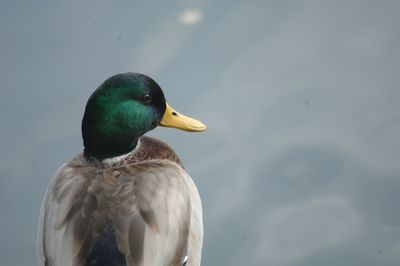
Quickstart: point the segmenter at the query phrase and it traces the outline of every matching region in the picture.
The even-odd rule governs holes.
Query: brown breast
[[[140,145],[137,151],[127,158],[125,159],[125,163],[139,163],[148,160],[163,159],[168,160],[174,162],[183,167],[182,162],[172,148],[165,143],[157,139],[145,136],[140,138]]]

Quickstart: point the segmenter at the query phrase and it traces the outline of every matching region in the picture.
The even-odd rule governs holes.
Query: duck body
[[[196,187],[191,177],[186,173],[178,156],[168,145],[156,139],[144,136],[140,138],[138,148],[130,154],[120,158],[104,160],[103,162],[88,160],[81,154],[62,166],[50,184],[41,212],[39,248],[41,265],[107,265],[111,266],[134,265],[183,265],[186,255],[188,259],[187,265],[200,265],[203,231],[201,201]]]
[[[201,122],[181,115],[167,105],[163,93],[156,83],[144,74],[126,73],[113,76],[104,82],[92,95],[87,104],[82,126],[85,150],[70,161],[61,166],[52,180],[43,201],[39,219],[37,244],[39,265],[53,266],[123,266],[200,265],[203,236],[202,207],[199,193],[192,179],[185,170],[180,159],[168,145],[159,140],[142,135],[159,125],[191,131],[201,131],[206,129]]]

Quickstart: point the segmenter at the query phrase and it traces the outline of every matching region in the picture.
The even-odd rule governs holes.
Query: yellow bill
[[[186,116],[179,113],[171,107],[166,103],[166,109],[161,121],[160,122],[160,126],[176,128],[179,129],[192,132],[198,132],[206,130],[207,128],[203,123],[195,119]]]

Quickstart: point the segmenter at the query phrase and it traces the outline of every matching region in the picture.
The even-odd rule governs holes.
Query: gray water
[[[179,111],[202,120],[210,128],[206,133],[193,134],[162,128],[152,131],[150,135],[161,138],[175,148],[198,185],[204,204],[205,240],[202,265],[343,266],[400,265],[400,214],[398,205],[400,192],[400,36],[399,1],[112,1],[4,1],[0,3],[0,125],[0,212],[0,265],[34,265],[36,224],[40,203],[50,178],[61,164],[81,151],[80,123],[86,101],[93,90],[112,74],[130,71],[146,73],[155,79],[162,87],[170,104]]]

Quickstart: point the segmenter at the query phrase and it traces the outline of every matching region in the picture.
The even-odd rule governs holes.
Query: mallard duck
[[[39,264],[48,266],[115,265],[200,265],[203,236],[202,209],[199,194],[193,181],[186,171],[175,151],[162,141],[143,135],[158,126],[170,127],[193,132],[206,130],[206,126],[199,121],[180,114],[167,104],[163,92],[158,84],[148,76],[136,73],[124,73],[115,75],[106,80],[90,97],[87,103],[82,121],[83,152],[60,167],[50,184],[42,205],[38,229],[38,244]]]

